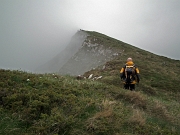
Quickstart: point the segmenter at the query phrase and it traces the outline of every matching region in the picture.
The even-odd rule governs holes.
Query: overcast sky
[[[82,29],[90,31],[96,31],[117,39],[148,51],[171,58],[180,60],[180,4],[180,0],[0,0],[0,68],[13,68],[27,70],[31,71],[38,66],[45,63],[60,52],[69,43],[70,39],[75,33],[77,30]]]

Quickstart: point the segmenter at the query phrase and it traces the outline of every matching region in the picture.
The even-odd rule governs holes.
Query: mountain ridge
[[[180,61],[157,55],[152,53],[127,44],[107,36],[99,33],[86,31],[90,36],[88,38],[93,41],[94,37],[98,37],[98,44],[104,44],[104,52],[107,48],[107,54],[113,55],[114,53],[109,53],[109,47],[111,46],[118,54],[105,63],[87,71],[80,76],[76,76],[62,75],[58,73],[53,73],[37,74],[14,70],[13,71],[9,70],[0,69],[0,134],[6,134],[17,135],[21,134],[62,135],[77,135],[81,134],[86,135],[94,134],[101,135],[107,135],[111,134],[116,135],[142,135],[146,134],[151,135],[157,135],[161,134],[166,135],[180,135],[180,94],[179,90],[180,86],[179,80],[180,76]],[[134,62],[138,67],[140,71],[140,82],[135,91],[131,91],[123,89],[123,84],[120,79],[119,75],[119,71],[126,61],[127,57],[132,57]],[[97,54],[98,51],[93,49],[98,46],[86,47],[87,48],[91,48],[91,54]],[[83,52],[87,52],[86,48]],[[73,61],[75,60],[73,56]]]
[[[36,69],[36,72],[41,73],[50,73],[55,72],[61,74],[65,74],[76,75],[83,74],[84,72],[103,64],[118,55],[119,55],[119,52],[115,51],[112,46],[105,46],[102,39],[100,39],[98,35],[97,37],[91,35],[91,33],[83,30],[80,30],[73,36],[68,46],[56,56],[51,60]],[[72,68],[77,67],[76,70]],[[73,66],[73,64],[75,65],[77,66]]]
[[[122,55],[127,57],[131,57],[132,54],[129,55],[129,53],[133,52],[140,56],[139,52],[144,52],[145,50],[139,48],[129,44],[123,42],[113,38],[97,32],[91,31],[79,30],[72,38],[72,39],[67,47],[53,58],[49,61],[43,65],[37,68],[36,71],[38,73],[53,73],[75,75],[81,75],[85,72],[104,64],[109,61],[115,58],[115,57],[122,56]],[[147,51],[146,52],[151,54],[152,55],[158,55]]]

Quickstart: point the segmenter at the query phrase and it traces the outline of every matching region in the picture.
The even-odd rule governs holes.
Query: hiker
[[[135,65],[132,60],[132,58],[128,58],[127,61],[127,63],[121,68],[120,73],[121,80],[123,81],[124,85],[124,89],[130,89],[131,91],[135,90],[135,85],[137,82],[138,84],[140,80],[139,75],[139,70]]]

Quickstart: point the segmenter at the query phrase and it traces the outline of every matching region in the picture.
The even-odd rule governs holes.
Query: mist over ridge
[[[58,72],[61,67],[71,58],[78,52],[87,36],[87,33],[86,33],[82,31],[79,32],[78,32],[73,36],[72,36],[71,40],[64,50],[61,51],[54,57],[49,61],[48,61],[35,69],[35,72],[43,73],[47,73]]]
[[[57,55],[69,44],[71,37],[75,34],[77,30],[82,29],[103,33],[114,38],[159,55],[166,56],[170,58],[180,60],[179,46],[180,40],[179,36],[180,34],[180,21],[179,17],[180,13],[180,0],[174,0],[171,1],[167,0],[160,1],[154,0],[138,1],[140,0],[112,0],[114,1],[100,0],[97,1],[93,0],[89,1],[79,0],[68,0],[64,1],[52,0],[53,1],[45,0],[32,1],[30,0],[25,1],[19,0],[1,0],[0,9],[0,54],[0,68],[11,69],[20,69],[33,72],[35,68],[47,62]]]
[[[149,60],[149,56],[152,60],[153,62],[153,57],[158,57],[158,55],[148,51],[139,48],[116,39],[100,33],[93,31],[86,31],[81,29],[76,32],[76,33],[72,38],[69,44],[66,48],[53,58],[44,64],[38,67],[35,71],[35,72],[40,73],[55,73],[63,75],[61,74],[67,75],[65,74],[74,75],[81,75],[90,70],[95,69],[100,66],[102,67],[100,68],[104,68],[105,64],[110,61],[116,59],[121,60],[125,62],[126,58],[129,57],[134,57],[139,59],[143,59],[147,57]],[[163,64],[166,61],[162,61]],[[143,56],[146,55],[148,56]]]

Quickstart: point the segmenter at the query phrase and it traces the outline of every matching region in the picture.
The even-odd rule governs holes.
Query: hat
[[[132,61],[132,58],[128,58],[127,61],[128,63],[128,61]]]

